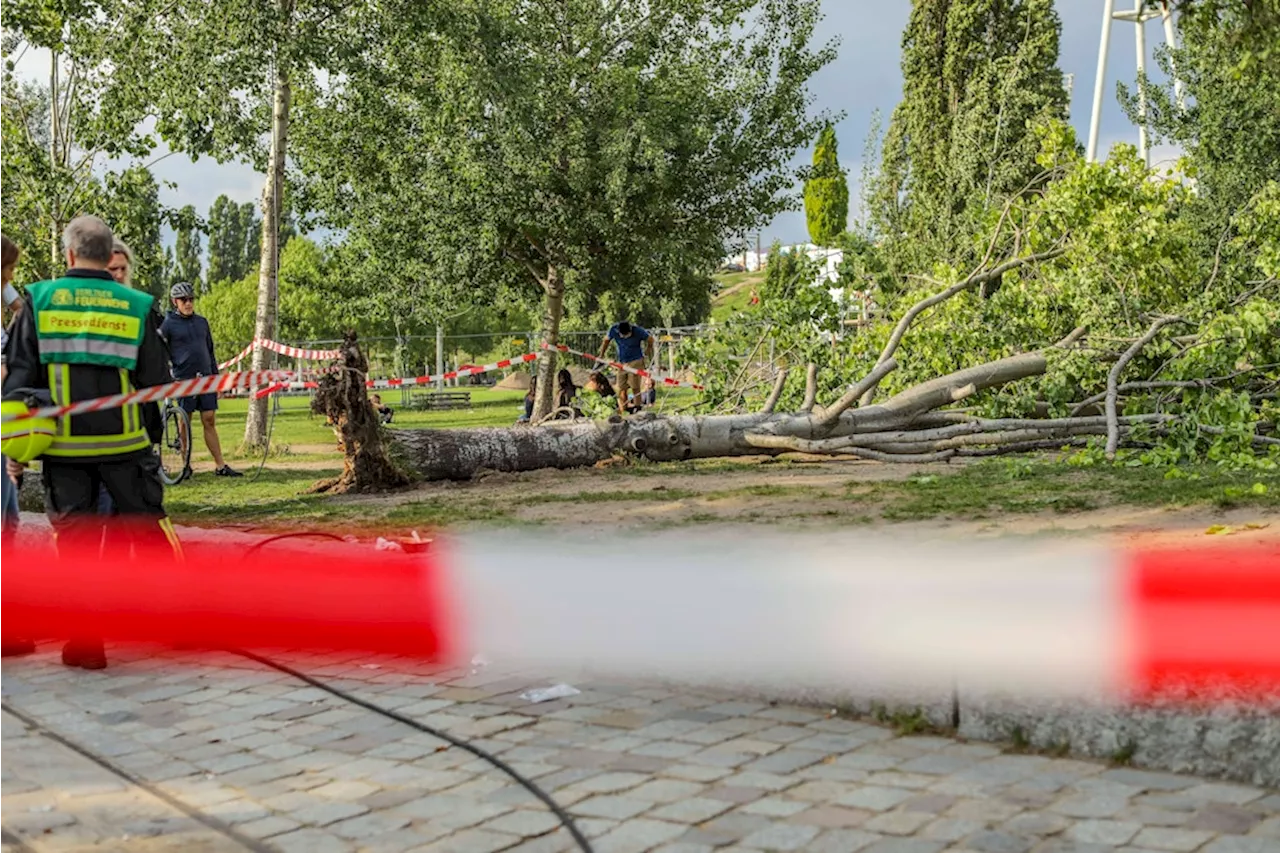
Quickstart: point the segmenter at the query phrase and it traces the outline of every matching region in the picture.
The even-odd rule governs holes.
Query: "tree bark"
[[[276,334],[278,302],[278,269],[280,217],[284,195],[284,179],[291,96],[291,83],[287,66],[281,62],[275,72],[270,153],[262,200],[263,214],[258,296],[254,335],[258,339],[273,339]],[[246,448],[261,449],[267,441],[268,397],[258,399],[250,398],[244,438]],[[268,351],[258,346],[252,354],[252,369],[256,371],[267,368]],[[292,15],[292,0],[280,0],[286,18]]]
[[[989,270],[978,272],[942,291],[919,301],[909,308],[899,321],[877,360],[877,365],[889,361],[897,350],[915,318],[928,309],[961,293],[992,280],[999,281],[1005,273],[1024,265],[1054,258],[1062,254],[1064,250],[1059,248],[1024,257],[1010,259]],[[862,394],[861,405],[868,406],[874,396],[875,386],[873,385]]]
[[[549,265],[544,285],[545,297],[541,334],[542,341],[553,346],[558,343],[558,331],[563,309],[564,283],[560,270],[554,265]],[[550,414],[554,407],[556,387],[557,350],[542,350],[537,369],[537,386],[534,404],[533,421],[536,422]]]
[[[346,493],[351,492],[377,492],[408,485],[410,479],[389,459],[383,444],[378,415],[369,400],[366,385],[368,361],[358,347],[354,331],[345,335],[340,369],[323,375],[311,404],[311,412],[324,415],[333,426],[344,452],[344,466],[340,477],[317,483],[312,492]]]
[[[513,471],[587,466],[621,453],[631,453],[656,461],[783,453],[788,439],[815,440],[908,427],[917,421],[934,426],[952,421],[955,413],[931,413],[927,410],[951,402],[956,396],[1044,372],[1046,359],[1038,353],[1029,353],[956,372],[904,391],[876,406],[842,412],[830,425],[821,424],[819,416],[808,413],[758,413],[717,416],[659,416],[646,412],[627,418],[503,429],[438,430],[402,429],[390,432],[405,457],[425,479],[469,479],[482,470]],[[778,437],[780,446],[761,448],[761,437]]]
[[[1120,357],[1112,367],[1108,375],[1105,403],[1105,415],[1108,428],[1105,454],[1109,460],[1114,459],[1119,442],[1118,397],[1119,378],[1125,367],[1140,351],[1147,344],[1152,341],[1163,327],[1172,323],[1185,322],[1181,317],[1160,317],[1154,321],[1146,333],[1131,345]]]

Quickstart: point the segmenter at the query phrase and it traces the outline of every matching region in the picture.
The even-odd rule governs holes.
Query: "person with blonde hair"
[[[116,282],[127,286],[131,286],[132,271],[134,266],[134,259],[133,252],[127,244],[118,238],[114,238],[113,243],[111,260],[107,267],[107,271]]]

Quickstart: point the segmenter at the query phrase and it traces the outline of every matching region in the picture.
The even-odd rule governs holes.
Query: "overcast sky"
[[[910,0],[824,0],[824,17],[818,39],[841,38],[838,58],[811,81],[817,108],[846,114],[836,127],[842,164],[849,170],[852,218],[855,212],[862,153],[874,111],[879,110],[885,123],[901,95],[900,42],[910,7]],[[152,167],[159,180],[175,182],[177,189],[161,188],[161,202],[177,207],[192,203],[202,215],[222,192],[237,202],[258,200],[264,177],[243,164],[220,164],[206,158],[194,163],[182,155],[174,155]],[[1082,141],[1087,137],[1102,17],[1103,0],[1057,0],[1056,5],[1063,24],[1060,67],[1074,78],[1070,117]],[[1100,148],[1104,153],[1115,141],[1137,142],[1137,130],[1128,122],[1115,98],[1116,81],[1132,82],[1136,76],[1134,25],[1117,21],[1111,35]],[[766,246],[776,239],[786,243],[807,241],[803,212],[781,214],[760,236]],[[1159,80],[1151,55],[1164,38],[1159,19],[1145,24],[1149,73]],[[43,77],[46,71],[33,55],[21,64]],[[1171,148],[1153,149],[1153,164],[1174,156]],[[811,153],[801,154],[806,162]],[[1122,0],[1116,6],[1129,6]]]

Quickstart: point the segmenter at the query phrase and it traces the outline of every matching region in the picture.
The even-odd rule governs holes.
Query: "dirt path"
[[[1097,495],[1097,505],[1084,504],[1077,495],[1049,490],[1020,499],[1007,511],[998,503],[983,504],[976,494],[974,512],[910,502],[919,486],[948,478],[938,467],[871,463],[782,464],[762,458],[753,462],[711,463],[688,467],[648,466],[489,474],[468,482],[425,483],[405,492],[373,496],[349,496],[332,499],[351,518],[399,525],[531,524],[567,532],[632,530],[638,532],[691,526],[745,530],[763,526],[783,530],[828,531],[855,528],[886,530],[912,538],[984,538],[1036,536],[1117,537],[1126,541],[1178,545],[1216,535],[1236,540],[1280,541],[1280,519],[1264,507],[1136,505]],[[309,471],[314,465],[303,463],[288,467]]]

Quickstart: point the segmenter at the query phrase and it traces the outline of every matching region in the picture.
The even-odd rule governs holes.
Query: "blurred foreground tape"
[[[862,536],[820,541],[776,536],[647,540],[644,560],[614,543],[498,533],[468,535],[424,556],[376,550],[367,544],[285,540],[256,547],[216,540],[216,533],[185,533],[186,562],[158,553],[128,555],[6,549],[3,577],[3,625],[6,636],[104,636],[111,639],[233,646],[388,652],[461,664],[477,651],[503,665],[594,667],[624,675],[655,675],[787,686],[868,686],[912,690],[1008,691],[1022,696],[1139,695],[1201,689],[1262,696],[1280,691],[1280,544],[1220,545],[1171,551],[1140,551],[1030,543],[924,544]]]

